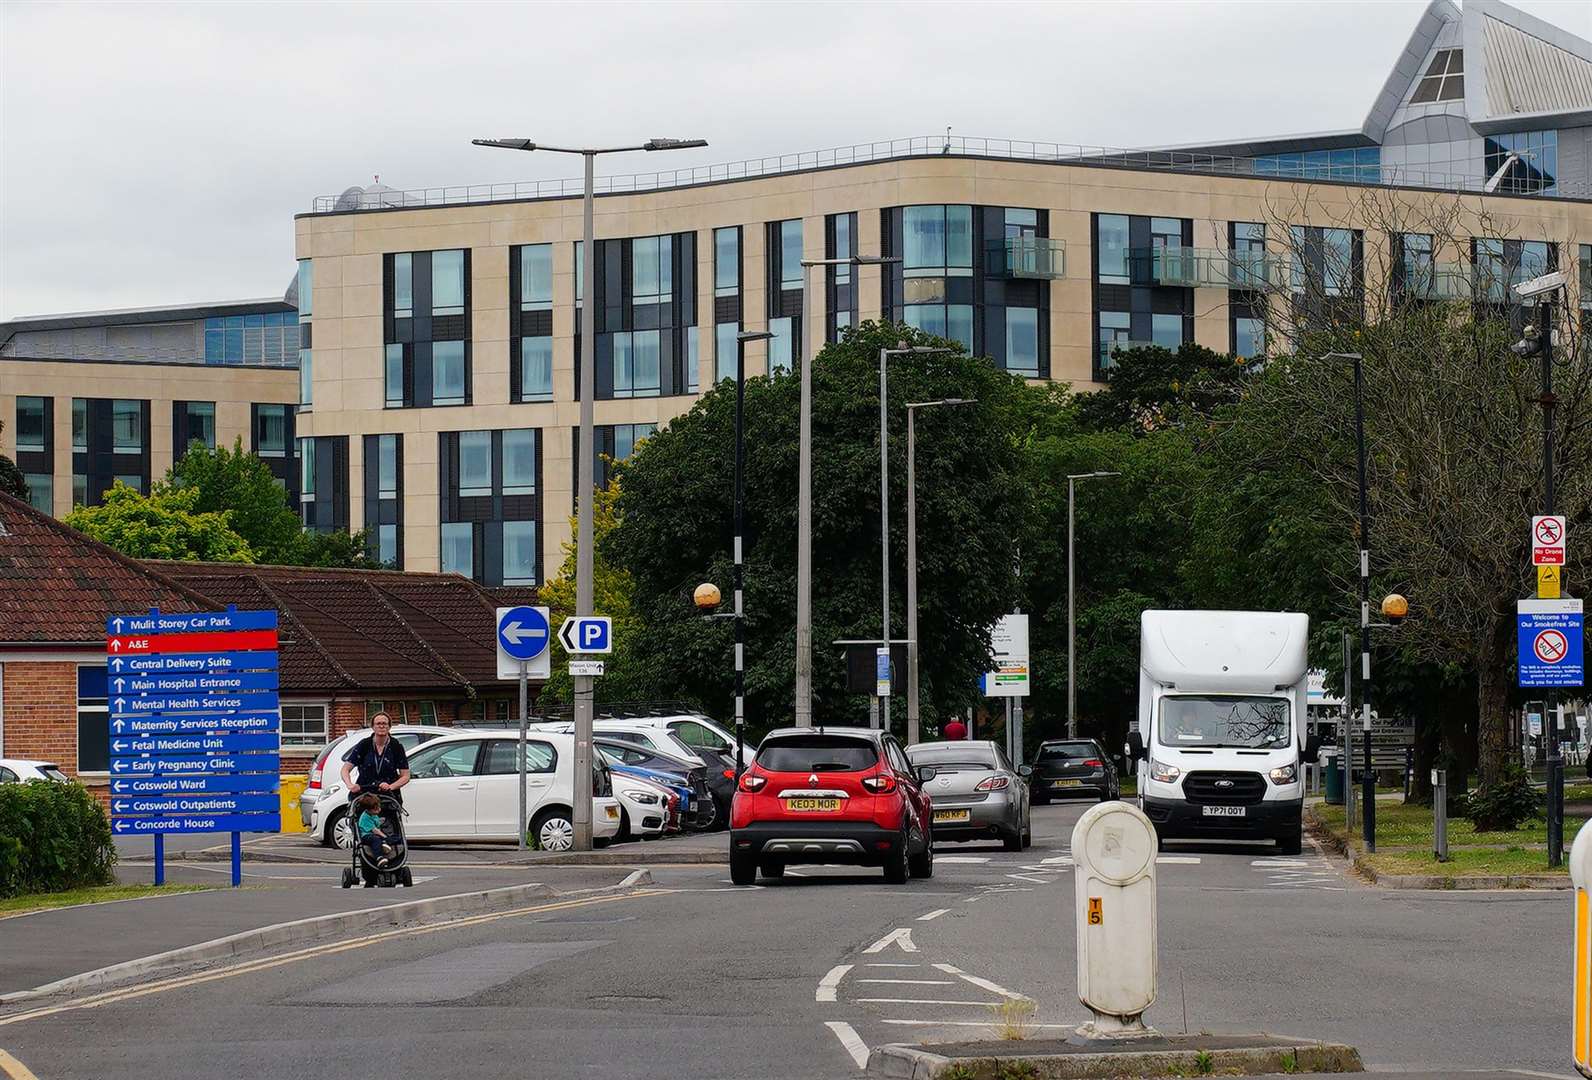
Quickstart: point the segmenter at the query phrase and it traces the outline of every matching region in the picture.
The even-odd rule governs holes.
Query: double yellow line
[[[668,889],[644,889],[622,894],[598,896],[555,902],[460,918],[412,927],[399,928],[331,944],[313,946],[216,970],[170,977],[84,997],[60,1004],[0,1017],[0,1027],[67,1012],[93,1008],[294,964],[302,960],[350,951],[402,937],[429,935],[441,931],[470,927],[504,919],[666,894]],[[37,1080],[20,1063],[0,1050],[0,1066],[15,1080]],[[23,1070],[12,1073],[12,1067]]]

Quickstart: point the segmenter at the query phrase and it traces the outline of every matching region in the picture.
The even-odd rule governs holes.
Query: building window
[[[521,338],[521,400],[527,402],[547,402],[553,400],[553,339],[547,336]]]
[[[492,462],[491,431],[463,431],[458,435],[459,455],[459,495],[464,496],[490,496],[492,492]]]
[[[398,343],[386,344],[384,366],[385,405],[389,408],[401,408],[406,404],[405,385],[405,346]]]
[[[53,514],[53,477],[49,474],[29,473],[24,475],[28,503],[36,509],[47,514]]]
[[[377,525],[376,533],[377,558],[385,566],[396,569],[402,569],[399,565],[398,542],[398,525],[394,523]]]
[[[277,404],[262,404],[257,406],[256,454],[261,457],[285,457],[287,446],[287,435],[286,406]]]
[[[88,480],[86,474],[80,473],[74,473],[72,478],[73,492],[73,508],[88,505]]]
[[[462,315],[464,311],[465,281],[464,276],[464,253],[461,249],[431,252],[432,288],[432,316]]]
[[[1038,310],[1034,308],[1016,307],[1006,307],[1006,371],[1037,379],[1039,372]]]
[[[524,245],[520,250],[520,305],[522,311],[550,311],[552,306],[553,281],[551,244]]]
[[[300,464],[300,503],[313,503],[315,498],[317,473],[314,441],[310,438],[297,438],[295,442],[295,454]]]
[[[297,292],[298,314],[299,318],[310,318],[313,313],[313,259],[299,259],[297,263]]]
[[[136,400],[126,400],[118,399],[113,402],[113,450],[118,453],[140,453],[143,448],[143,425],[142,420],[143,402]]]
[[[802,221],[798,218],[779,222],[780,258],[780,288],[785,291],[798,290],[803,288],[803,268],[801,264],[803,253]]]
[[[1581,244],[1578,251],[1579,273],[1579,303],[1582,313],[1582,328],[1583,334],[1592,329],[1592,244]]]
[[[327,720],[327,706],[323,704],[292,704],[282,703],[280,707],[281,723],[281,743],[285,746],[319,746],[328,740]]]
[[[933,336],[962,343],[968,351],[972,352],[973,324],[973,305],[934,303],[930,304],[908,303],[903,307],[903,322]],[[908,284],[907,293],[910,297],[914,290]]]
[[[637,305],[664,303],[672,299],[672,237],[665,235],[639,238],[632,240],[632,302]]]
[[[398,253],[393,256],[394,304],[394,318],[413,318],[413,255],[409,253]]]
[[[1249,359],[1262,356],[1264,352],[1264,323],[1262,319],[1240,316],[1234,319],[1234,354],[1239,357]]]
[[[88,399],[74,398],[72,404],[72,447],[74,451],[86,451],[88,447]]]
[[[793,320],[790,316],[769,319],[768,329],[774,336],[767,341],[768,370],[770,374],[791,371],[793,366]]]
[[[1099,214],[1096,219],[1097,280],[1103,284],[1129,284],[1129,218],[1125,215]]]
[[[441,526],[441,564],[443,573],[454,573],[469,578],[474,576],[473,539],[474,529],[472,524],[467,522],[444,522]]]
[[[502,433],[503,472],[502,495],[534,494],[536,490],[536,429],[509,429]]]
[[[113,485],[118,484],[132,489],[140,494],[144,494],[144,481],[142,476],[137,474],[119,474],[113,477]]]
[[[630,457],[639,443],[656,433],[657,424],[635,424],[631,425],[614,425],[614,461],[624,461]]]
[[[715,259],[715,296],[733,296],[738,294],[740,285],[740,227],[714,229]]]
[[[299,405],[301,410],[308,410],[313,405],[313,372],[312,349],[299,349]]]
[[[204,332],[204,359],[207,364],[218,365],[261,364],[279,366],[292,363],[297,354],[301,338],[298,310],[257,314],[206,318]],[[309,321],[309,311],[304,311],[305,323]],[[305,289],[302,294],[307,298],[310,293]]]
[[[1438,50],[1423,77],[1417,82],[1409,104],[1420,104],[1443,101],[1462,100],[1464,96],[1463,51],[1458,48]]]
[[[398,491],[398,435],[386,434],[377,437],[377,494],[380,499],[396,498]]]
[[[660,332],[656,330],[613,333],[613,398],[657,397],[661,392]]]
[[[1503,133],[1487,136],[1484,140],[1484,174],[1489,179],[1509,162],[1509,166],[1496,190],[1519,194],[1556,194],[1557,160],[1557,129],[1513,133]],[[1510,154],[1515,155],[1515,160],[1510,163]]]
[[[503,584],[508,585],[537,585],[536,574],[537,556],[536,523],[532,521],[505,521],[503,525]]]
[[[907,206],[903,210],[903,270],[906,276],[966,276],[971,274],[972,260],[972,207],[968,205],[930,206]]]
[[[215,404],[211,402],[184,402],[181,406],[184,412],[184,422],[186,430],[185,446],[181,447],[174,447],[174,453],[179,455],[194,442],[202,443],[206,448],[214,450],[216,444],[215,419]]]
[[[1435,268],[1433,260],[1433,236],[1426,234],[1403,233],[1399,235],[1400,255],[1401,290],[1403,295],[1424,298],[1435,296]]]
[[[834,251],[829,257],[837,259],[849,259],[855,254],[851,232],[853,219],[851,214],[838,214],[833,217],[834,240]],[[853,266],[849,263],[843,263],[833,267],[834,281],[838,284],[850,284],[853,276]]]
[[[1130,343],[1131,327],[1131,314],[1126,312],[1101,311],[1098,315],[1098,366],[1102,373],[1115,365],[1114,354],[1116,350],[1128,347]]]
[[[1355,256],[1356,234],[1353,230],[1291,226],[1292,249],[1292,291],[1297,294],[1319,294],[1328,297],[1352,296],[1358,291],[1358,268]]]
[[[1254,170],[1257,175],[1310,180],[1331,180],[1375,184],[1380,182],[1380,147],[1362,147],[1351,149],[1309,151],[1260,156],[1253,159]]]
[[[697,327],[693,325],[685,328],[684,333],[686,344],[686,375],[687,381],[686,390],[688,394],[697,394],[700,390],[700,334]]]
[[[109,769],[109,724],[107,668],[103,665],[79,665],[77,669],[77,770],[79,774],[106,774]]]
[[[1230,276],[1230,288],[1263,289],[1268,285],[1266,271],[1266,228],[1263,223],[1233,222],[1231,243],[1232,265]]]
[[[737,350],[739,346],[738,339],[740,328],[738,323],[720,323],[715,328],[715,346],[716,380],[736,379],[738,370]]]
[[[461,341],[438,341],[432,343],[432,405],[457,405],[465,403],[466,390],[465,365],[465,343]]]
[[[21,451],[44,451],[48,443],[46,398],[36,396],[19,396],[16,400],[16,450]]]
[[[1153,344],[1172,351],[1179,350],[1183,342],[1183,316],[1176,314],[1152,314],[1151,319]]]

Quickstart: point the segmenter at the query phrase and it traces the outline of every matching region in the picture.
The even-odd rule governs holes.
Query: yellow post
[[[1573,1057],[1576,1068],[1584,1076],[1592,1078],[1592,894],[1592,829],[1583,828],[1578,833],[1570,851],[1569,868],[1574,890],[1573,987]]]

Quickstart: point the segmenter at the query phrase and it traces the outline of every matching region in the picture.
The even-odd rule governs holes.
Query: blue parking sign
[[[1520,600],[1517,615],[1518,672],[1520,687],[1565,688],[1581,687],[1584,683],[1584,648],[1582,601],[1578,599]]]

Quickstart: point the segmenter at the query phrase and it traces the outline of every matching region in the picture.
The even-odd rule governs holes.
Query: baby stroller
[[[373,792],[381,803],[382,828],[393,851],[392,855],[384,859],[385,865],[378,864],[362,841],[356,840],[351,853],[351,865],[343,870],[341,884],[344,889],[351,888],[356,882],[363,881],[364,887],[376,887],[413,886],[412,872],[407,865],[407,845],[402,819],[407,813],[398,799],[390,793]],[[358,808],[351,806],[349,813],[357,821]]]

